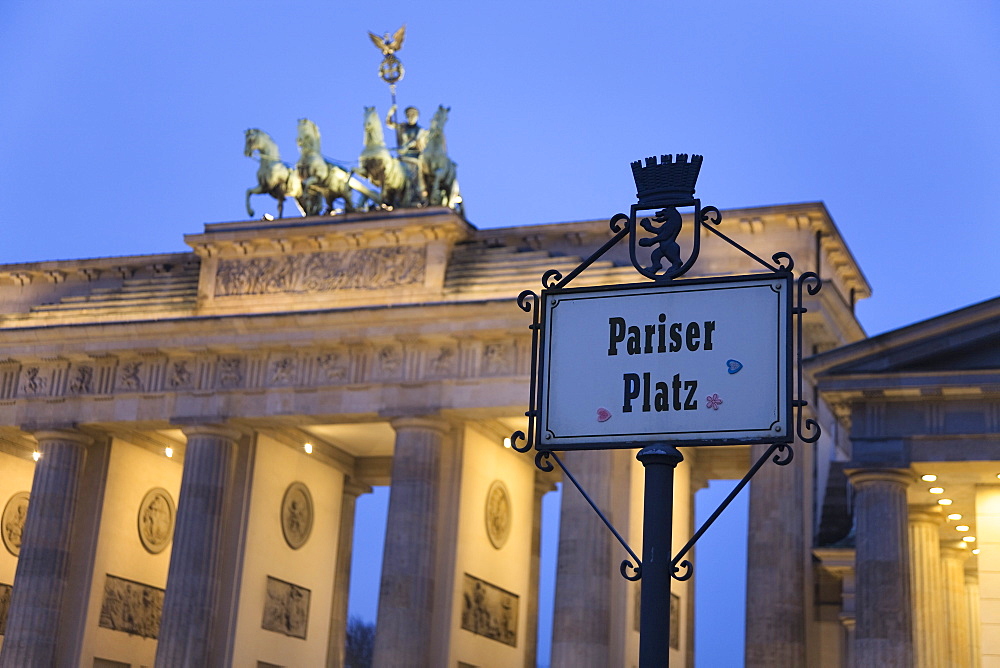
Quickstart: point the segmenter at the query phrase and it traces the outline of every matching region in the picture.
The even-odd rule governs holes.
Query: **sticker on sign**
[[[743,443],[782,443],[791,441],[791,274],[772,274],[680,281],[665,285],[643,284],[543,291],[539,388],[538,450],[558,450],[639,447],[656,441],[688,445],[719,445]]]

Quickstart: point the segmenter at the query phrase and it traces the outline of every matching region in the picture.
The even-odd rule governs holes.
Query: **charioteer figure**
[[[405,109],[406,122],[396,122],[395,117],[397,106],[393,104],[386,117],[386,126],[396,131],[398,146],[398,157],[418,160],[426,144],[427,131],[419,125],[419,111],[416,107],[410,106]]]

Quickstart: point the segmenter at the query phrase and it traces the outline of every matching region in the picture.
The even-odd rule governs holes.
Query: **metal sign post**
[[[810,444],[820,438],[819,424],[802,416],[801,338],[804,290],[816,295],[822,283],[813,271],[794,275],[792,258],[786,253],[774,253],[770,264],[716,230],[722,215],[715,207],[702,208],[694,193],[702,156],[678,155],[632,163],[639,198],[629,213],[611,218],[612,239],[565,277],[553,270],[543,274],[541,295],[526,290],[518,297],[519,308],[532,314],[532,363],[527,432],[514,432],[511,446],[520,452],[536,449],[536,467],[549,472],[556,462],[629,554],[619,568],[625,579],[643,582],[640,610],[640,668],[657,668],[669,665],[671,580],[688,580],[694,567],[684,556],[769,458],[778,466],[791,462],[793,438]],[[757,443],[771,444],[717,510],[678,553],[672,556],[673,489],[676,466],[684,459],[677,446],[708,446]],[[641,560],[564,465],[556,451],[634,448],[645,470],[643,552]],[[697,261],[703,229],[760,263],[767,270],[749,275],[679,280]],[[633,267],[651,282],[584,288],[567,287],[585,269],[627,236]],[[691,247],[686,259],[676,239],[684,226],[680,208],[694,211]]]

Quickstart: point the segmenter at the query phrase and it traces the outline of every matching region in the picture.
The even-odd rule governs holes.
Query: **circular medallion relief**
[[[282,530],[286,541],[292,549],[298,549],[304,545],[310,536],[313,522],[313,504],[310,492],[303,482],[293,482],[288,487],[283,497],[281,513]]]
[[[19,556],[24,526],[29,500],[29,492],[17,492],[9,499],[0,518],[0,535],[7,550],[15,556]]]
[[[176,511],[174,502],[168,491],[162,488],[152,488],[146,494],[141,501],[137,518],[139,538],[143,546],[149,553],[156,554],[162,552],[171,541],[175,522]]]
[[[500,480],[496,480],[490,485],[487,495],[485,514],[486,527],[488,536],[491,543],[496,549],[500,549],[506,542],[509,536],[511,524],[511,505],[509,496],[506,486]]]

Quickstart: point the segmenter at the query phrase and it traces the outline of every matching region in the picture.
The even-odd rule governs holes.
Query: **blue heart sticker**
[[[735,374],[739,372],[743,368],[743,364],[737,360],[732,359],[727,360],[728,374]]]

